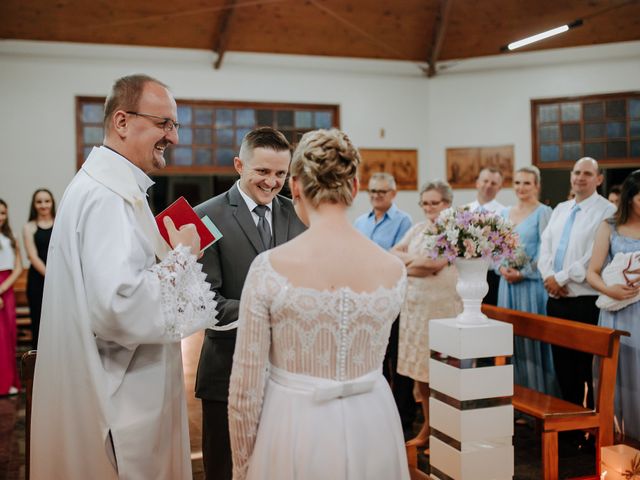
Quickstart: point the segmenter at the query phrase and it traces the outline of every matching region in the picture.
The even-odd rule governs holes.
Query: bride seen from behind
[[[393,397],[381,369],[391,326],[402,305],[406,287],[406,272],[401,262],[356,231],[346,215],[358,188],[357,169],[360,160],[359,153],[344,133],[335,129],[313,131],[304,135],[292,158],[290,187],[298,215],[309,227],[307,231],[285,244],[258,256],[249,271],[241,299],[238,333],[231,380],[229,403],[229,420],[235,479],[357,479],[380,480],[409,478],[402,428]]]

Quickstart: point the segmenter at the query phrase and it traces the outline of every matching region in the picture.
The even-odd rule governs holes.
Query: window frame
[[[326,111],[332,113],[332,123],[331,128],[340,128],[340,106],[335,104],[265,102],[208,100],[196,99],[176,99],[178,107],[189,106],[193,108],[200,106],[205,108],[238,110],[249,109],[257,110],[292,111],[294,116],[296,111]],[[83,126],[98,126],[103,127],[102,123],[83,122],[83,106],[87,104],[104,104],[105,97],[95,96],[75,96],[76,108],[76,168],[80,169],[85,159],[84,149],[94,144],[84,143],[83,132]],[[237,173],[233,165],[229,166],[207,165],[172,165],[169,158],[168,163],[164,169],[151,172],[155,176],[180,175],[228,175]],[[302,133],[316,129],[314,128],[296,128],[294,124],[291,128],[279,128],[280,131],[292,132],[295,137],[292,145],[296,145]],[[196,135],[192,134],[192,142],[188,144],[179,144],[171,148],[188,145],[194,148],[201,145],[194,143]],[[233,127],[235,133],[237,125],[234,114]],[[193,117],[190,126],[195,127]],[[212,141],[211,147],[215,148],[215,141]],[[256,123],[252,129],[262,125]],[[239,145],[228,148],[239,149]],[[235,151],[235,156],[239,152]]]
[[[595,140],[605,144],[612,138],[625,140],[627,148],[627,157],[606,157],[596,158],[601,165],[610,167],[634,165],[640,164],[640,157],[631,157],[631,141],[640,141],[640,136],[631,136],[631,121],[640,121],[637,117],[633,119],[627,102],[632,99],[640,101],[640,91],[623,92],[578,96],[536,99],[530,99],[531,117],[532,163],[541,169],[573,168],[574,160],[543,161],[540,157],[540,146],[539,142],[540,126],[557,125],[559,138],[556,142],[548,142],[547,145],[558,145],[562,157],[562,145],[569,143],[580,143],[582,153],[581,157],[585,156],[585,145],[589,143],[585,138],[585,125],[600,123],[605,125],[604,136],[599,138],[593,137],[588,140]],[[557,104],[559,109],[563,103],[580,103],[580,119],[576,121],[562,121],[562,114],[560,110],[558,120],[553,123],[538,124],[538,110],[540,106]],[[607,137],[606,126],[608,121],[614,122],[616,118],[606,117],[606,102],[612,100],[624,100],[626,104],[625,120],[626,124],[626,135],[622,137]],[[605,106],[605,114],[601,120],[585,120],[585,105],[601,101]],[[579,124],[580,141],[562,141],[562,125]]]

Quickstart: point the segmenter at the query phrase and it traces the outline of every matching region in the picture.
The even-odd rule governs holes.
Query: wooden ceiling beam
[[[439,7],[434,26],[430,52],[428,58],[428,66],[426,73],[428,77],[433,77],[436,73],[436,65],[442,48],[447,26],[449,22],[451,7],[453,0],[440,0]]]
[[[223,58],[228,46],[230,34],[230,30],[229,25],[236,9],[236,0],[226,0],[225,8],[221,15],[219,24],[216,44],[214,50],[217,56],[214,66],[216,70],[220,68],[223,60]]]

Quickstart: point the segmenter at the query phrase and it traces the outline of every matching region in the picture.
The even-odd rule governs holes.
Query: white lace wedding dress
[[[406,275],[392,288],[380,287],[372,292],[355,292],[348,288],[326,291],[294,286],[271,266],[268,251],[256,258],[246,279],[240,307],[239,324],[229,396],[229,420],[235,479],[288,480],[408,480],[409,476],[400,419],[389,386],[380,371],[392,323],[400,311],[406,287]]]

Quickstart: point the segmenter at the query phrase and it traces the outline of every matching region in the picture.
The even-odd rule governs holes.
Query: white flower
[[[446,235],[447,240],[451,243],[453,244],[457,243],[459,235],[459,231],[457,230],[449,229],[451,230],[447,230]]]
[[[468,258],[484,257],[495,261],[505,258],[512,258],[518,243],[518,237],[509,221],[495,214],[487,212],[471,212],[467,206],[445,209],[434,223],[433,227],[426,232],[423,247],[426,252],[437,257],[445,257],[450,261],[457,256]],[[489,240],[490,234],[493,240]]]

